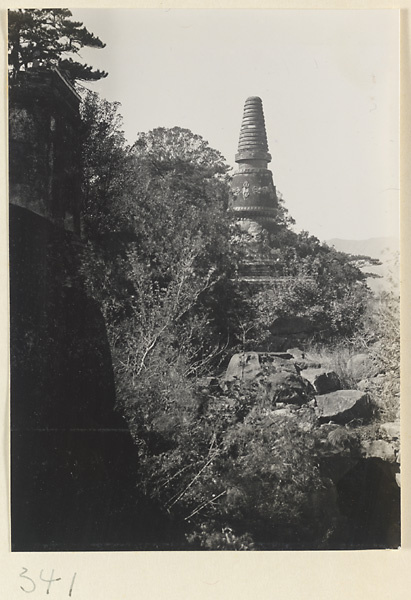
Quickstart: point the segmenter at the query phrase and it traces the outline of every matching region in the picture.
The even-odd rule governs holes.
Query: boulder
[[[333,392],[317,396],[316,397],[317,406],[316,411],[317,415],[322,423],[330,421],[340,424],[345,424],[355,419],[368,420],[372,415],[373,409],[367,394],[358,390],[340,390]]]
[[[347,371],[356,379],[363,379],[366,377],[371,377],[377,374],[376,368],[371,358],[368,354],[364,353],[358,353],[351,356],[347,363]]]
[[[379,458],[387,462],[394,463],[396,462],[396,453],[394,448],[389,442],[382,440],[372,440],[374,441],[363,442],[363,449],[366,458]]]
[[[270,402],[274,404],[278,403],[302,405],[313,399],[314,391],[310,383],[303,379],[295,373],[286,372],[271,373],[266,380],[266,392]]]
[[[380,425],[380,430],[384,437],[385,437],[392,440],[399,440],[400,438],[400,421],[398,420],[396,421],[384,423]]]
[[[318,394],[322,394],[332,392],[339,390],[341,386],[340,381],[338,375],[334,371],[330,371],[325,369],[317,368],[308,368],[310,369],[305,369],[300,373],[302,377],[308,380],[312,385]]]
[[[293,348],[287,349],[287,353],[291,354],[294,359],[300,359],[300,360],[305,358],[305,352],[296,347]]]
[[[245,353],[239,353],[233,355],[229,363],[224,379],[227,381],[239,380],[248,381],[255,379],[262,372],[258,354],[257,352],[249,352]]]
[[[296,359],[293,361],[297,368],[298,372],[300,372],[306,369],[318,369],[322,367],[322,365],[320,362],[306,359]]]

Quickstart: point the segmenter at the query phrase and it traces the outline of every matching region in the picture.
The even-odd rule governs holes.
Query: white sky
[[[281,10],[192,10],[72,9],[74,18],[80,20],[108,45],[102,50],[83,49],[82,57],[86,62],[109,72],[108,78],[87,86],[109,100],[120,101],[126,136],[133,143],[137,133],[159,127],[185,127],[202,136],[234,166],[244,102],[248,96],[259,95],[263,101],[269,147],[273,159],[270,165],[277,188],[281,191],[291,215],[297,220],[296,230],[305,229],[323,240],[335,237],[351,239],[399,235],[399,12],[394,10],[321,11]]]

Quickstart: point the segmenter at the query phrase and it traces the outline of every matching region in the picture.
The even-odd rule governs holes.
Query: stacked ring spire
[[[244,108],[243,116],[238,147],[238,151],[246,150],[251,151],[255,149],[268,151],[268,147],[262,103],[261,99],[257,97],[251,97],[246,100]]]

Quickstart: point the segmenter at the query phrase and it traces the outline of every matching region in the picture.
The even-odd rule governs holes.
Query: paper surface
[[[53,585],[48,597],[67,598],[74,573],[76,574],[71,597],[76,599],[129,600],[148,596],[154,599],[207,598],[214,599],[234,597],[244,599],[254,597],[264,600],[291,598],[345,598],[364,599],[408,598],[411,581],[410,523],[408,506],[410,493],[409,476],[410,446],[406,433],[410,424],[411,411],[406,401],[410,388],[409,349],[411,330],[408,314],[410,303],[410,287],[404,275],[409,272],[410,240],[406,232],[411,225],[409,204],[406,200],[411,192],[411,174],[408,166],[411,149],[411,116],[409,108],[410,82],[410,16],[403,12],[401,29],[402,44],[401,85],[402,114],[401,177],[402,199],[401,225],[402,229],[402,361],[402,507],[402,549],[398,551],[291,552],[243,553],[220,552],[200,553],[185,552],[71,553],[9,553],[8,416],[8,387],[7,226],[6,177],[1,178],[3,191],[1,207],[1,295],[0,299],[2,356],[0,377],[2,426],[2,444],[0,509],[1,513],[0,562],[1,588],[6,599],[46,597],[44,585],[31,592],[30,580],[21,578],[22,573],[38,582],[41,569],[47,578],[54,568],[54,577],[61,577],[62,581]],[[318,2],[314,3],[288,2],[286,8],[356,8],[353,3]],[[2,148],[2,173],[6,167],[6,93],[3,87],[1,130]],[[150,7],[182,7],[182,3],[151,3]],[[280,3],[268,2],[257,5],[260,9],[279,8]],[[387,8],[374,2],[363,2],[362,8]],[[3,10],[1,22],[2,39],[5,44],[6,22]],[[224,8],[248,7],[237,2],[224,4]],[[98,2],[87,2],[82,7],[102,7]],[[209,3],[209,7],[223,7],[222,3]],[[7,77],[2,61],[2,82]],[[139,6],[136,2],[124,6]]]

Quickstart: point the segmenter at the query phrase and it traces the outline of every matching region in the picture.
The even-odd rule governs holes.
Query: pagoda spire
[[[278,203],[272,172],[266,167],[271,160],[271,156],[268,150],[268,146],[262,102],[259,97],[251,96],[245,101],[237,154],[235,156],[235,160],[239,166],[233,177],[231,185],[231,208],[235,213],[241,225],[246,229],[256,233],[262,228],[268,231],[273,231]]]
[[[271,156],[268,151],[268,146],[262,102],[260,98],[255,96],[247,98],[245,103],[241,128],[240,133],[238,149],[235,159],[237,163],[250,160],[261,160],[267,163],[271,162]]]

